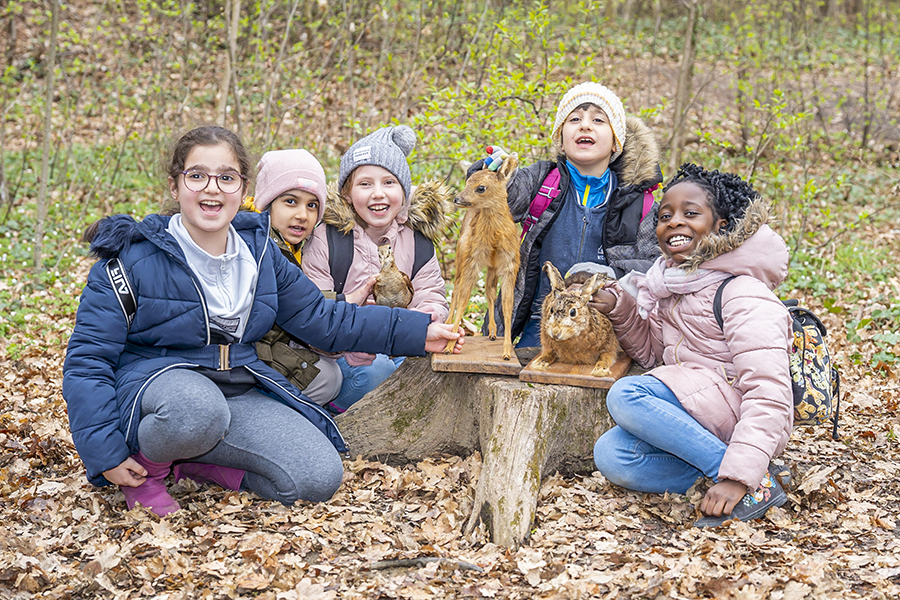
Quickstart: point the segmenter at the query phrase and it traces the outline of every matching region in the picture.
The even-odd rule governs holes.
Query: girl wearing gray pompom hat
[[[444,282],[433,244],[445,228],[451,195],[449,189],[438,183],[424,183],[413,190],[407,158],[416,144],[416,134],[408,126],[389,126],[377,130],[354,143],[341,158],[337,183],[338,193],[330,191],[324,219],[326,226],[317,228],[304,251],[302,267],[307,276],[325,293],[336,292],[339,299],[360,304],[372,303],[378,300],[371,294],[375,278],[382,266],[377,247],[390,243],[396,267],[410,278],[413,295],[407,308],[430,314],[435,322],[446,322],[449,311]],[[340,394],[327,407],[335,413],[342,412],[389,376],[402,360],[380,355],[345,353],[339,361],[344,378]]]

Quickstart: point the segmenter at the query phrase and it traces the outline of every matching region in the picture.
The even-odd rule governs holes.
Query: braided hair
[[[733,231],[737,223],[744,215],[749,205],[760,197],[759,193],[755,191],[749,183],[732,173],[722,173],[717,170],[707,171],[692,163],[683,163],[675,175],[664,188],[664,192],[680,182],[691,182],[703,189],[716,220],[721,219],[726,220],[726,225],[722,228],[725,233]]]

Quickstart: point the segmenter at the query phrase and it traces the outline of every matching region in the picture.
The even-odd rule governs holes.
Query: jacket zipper
[[[255,303],[255,297],[258,289],[260,266],[268,247],[268,235],[266,238],[256,266],[257,266],[256,281],[253,287],[253,291],[251,297],[250,311],[252,312],[253,306]],[[249,322],[243,331],[241,342],[249,329]],[[271,216],[269,216],[269,221],[267,231],[271,230],[270,221],[271,223]]]
[[[678,350],[680,346],[684,340],[684,335],[682,332],[679,341],[675,345],[673,351],[673,357],[676,363],[677,364],[681,362],[678,359]],[[674,310],[683,297],[679,295],[673,304],[670,311],[670,317],[673,323],[675,322]]]
[[[583,244],[586,230],[587,222],[586,216],[583,216],[582,219],[583,223],[577,256],[578,260],[576,262],[582,261]]]

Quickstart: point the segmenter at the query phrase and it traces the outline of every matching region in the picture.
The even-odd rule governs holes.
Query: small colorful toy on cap
[[[485,161],[485,165],[490,171],[497,171],[502,164],[504,159],[506,159],[509,155],[506,151],[499,146],[488,146],[484,149],[489,156]]]

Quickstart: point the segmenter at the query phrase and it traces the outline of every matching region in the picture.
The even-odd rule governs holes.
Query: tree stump
[[[353,454],[392,464],[416,462],[426,457],[444,454],[467,456],[476,450],[481,452],[483,464],[477,485],[473,511],[466,526],[467,533],[483,520],[494,542],[513,548],[525,541],[532,525],[542,478],[556,471],[566,474],[593,471],[593,446],[597,438],[614,425],[605,408],[606,390],[557,385],[529,384],[510,377],[432,371],[429,358],[408,358],[390,378],[337,418],[337,422]]]

